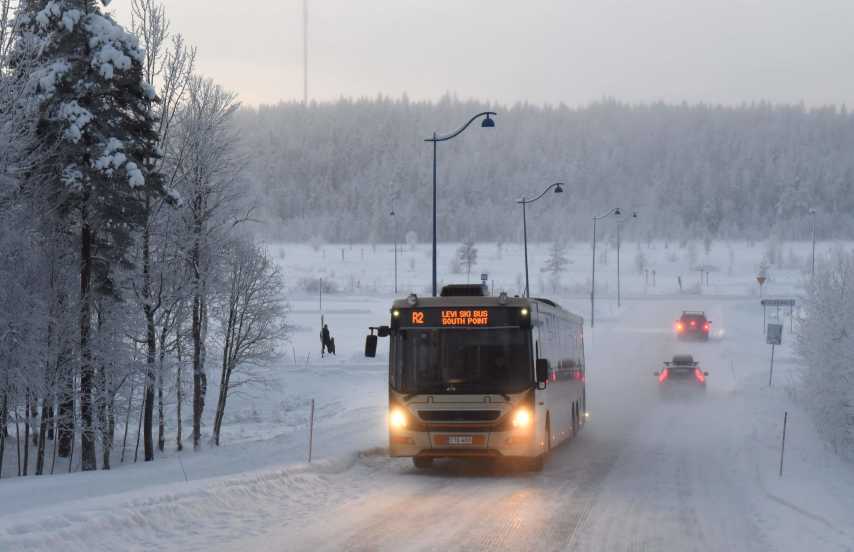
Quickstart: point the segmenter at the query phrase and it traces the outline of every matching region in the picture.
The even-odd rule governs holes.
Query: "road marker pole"
[[[772,386],[773,371],[774,365],[774,356],[775,346],[776,345],[772,344],[770,365],[769,378],[769,387]]]
[[[313,443],[313,426],[315,407],[315,400],[311,399],[310,413],[309,436],[308,461],[308,463],[311,463]]]
[[[782,477],[783,473],[783,469],[784,455],[786,435],[787,421],[787,410],[784,414],[784,422],[783,427],[781,449],[780,458],[779,477]]]

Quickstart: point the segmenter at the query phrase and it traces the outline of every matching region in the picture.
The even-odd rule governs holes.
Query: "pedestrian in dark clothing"
[[[322,350],[322,354],[326,352],[334,353],[334,345],[330,346],[331,340],[332,339],[327,325],[325,323],[322,328],[321,334]]]

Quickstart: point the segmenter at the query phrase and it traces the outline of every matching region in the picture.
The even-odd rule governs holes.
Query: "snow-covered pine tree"
[[[569,262],[566,253],[566,246],[565,242],[556,240],[551,245],[549,249],[549,255],[543,267],[542,271],[550,274],[550,279],[553,292],[556,292],[560,283],[560,276],[564,273]]]
[[[83,471],[97,468],[93,416],[93,392],[95,373],[90,340],[94,293],[115,295],[119,292],[115,280],[116,268],[127,263],[127,250],[143,218],[144,202],[153,196],[170,197],[159,174],[153,170],[158,155],[156,146],[158,139],[152,107],[155,97],[154,89],[144,81],[142,69],[143,53],[136,38],[128,33],[100,8],[107,0],[28,0],[20,5],[15,56],[34,61],[22,67],[27,73],[18,76],[27,80],[38,103],[37,130],[39,141],[54,146],[26,177],[28,184],[48,188],[52,203],[78,238],[79,250],[80,302],[79,306],[81,450]]]

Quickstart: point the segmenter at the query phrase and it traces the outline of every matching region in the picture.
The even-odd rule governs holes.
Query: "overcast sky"
[[[584,104],[607,95],[630,102],[655,100],[728,103],[766,99],[778,102],[854,104],[854,0],[309,0],[309,97],[317,100],[407,93],[413,99],[434,99],[449,91],[466,98],[516,102]],[[175,30],[199,47],[199,71],[239,94],[244,103],[266,103],[302,98],[302,0],[163,0]],[[129,23],[127,0],[116,0],[110,7],[121,22]]]

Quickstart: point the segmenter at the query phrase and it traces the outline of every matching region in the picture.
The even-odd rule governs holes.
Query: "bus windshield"
[[[405,393],[515,393],[530,387],[533,383],[533,377],[530,348],[530,330],[518,328],[463,329],[419,328],[415,329],[402,329],[395,334],[392,340],[391,384],[397,391]]]

